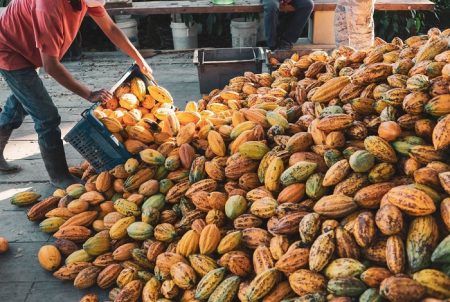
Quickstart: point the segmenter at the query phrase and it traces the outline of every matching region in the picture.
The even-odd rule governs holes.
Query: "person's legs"
[[[26,115],[26,113],[17,98],[12,94],[7,100],[3,109],[0,113],[0,172],[5,172],[10,173],[18,171],[19,167],[15,165],[8,164],[4,157],[4,151],[13,130],[18,128],[22,123]]]
[[[374,0],[350,0],[350,11],[351,17],[348,22],[349,26],[348,30],[349,34],[349,45],[357,49],[361,49],[371,47],[373,43],[374,39],[374,22],[373,18],[374,8]]]
[[[38,140],[41,153],[43,159],[52,184],[58,187],[65,187],[79,181],[69,173],[59,127],[61,119],[57,110],[37,73],[34,69],[24,69],[15,71],[6,71],[0,70],[10,88],[13,92],[16,98],[21,104],[23,108],[33,119],[38,136]]]
[[[348,23],[346,10],[348,9],[348,0],[338,0],[337,5],[335,11],[335,17],[334,21],[335,29],[335,39],[336,47],[343,45],[349,46],[349,42]]]
[[[277,31],[278,35],[277,44],[276,48],[280,50],[291,50],[293,45],[292,44],[292,43],[287,41],[283,39],[283,35],[286,31],[287,29],[290,25],[290,17],[293,13],[285,13],[281,12],[279,18],[278,30]]]
[[[279,7],[280,5],[279,0],[262,0],[264,8],[264,21],[266,38],[268,47],[272,50],[276,48],[277,44],[277,32],[279,12]]]
[[[306,25],[313,10],[314,4],[312,0],[292,0],[291,5],[295,8],[295,12],[289,18],[286,29],[281,38],[284,41],[292,44],[296,42],[300,36],[304,29],[305,25]]]

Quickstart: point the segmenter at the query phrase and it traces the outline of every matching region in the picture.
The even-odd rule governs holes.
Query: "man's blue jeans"
[[[30,115],[33,120],[37,134],[40,148],[50,152],[57,150],[61,150],[62,146],[61,133],[59,127],[61,119],[57,109],[42,82],[35,69],[29,68],[10,71],[0,69],[0,74],[5,80],[12,92],[7,100],[2,112],[0,114],[0,128],[5,129],[17,129],[22,123],[26,115]]]
[[[278,33],[280,4],[280,0],[262,0],[264,8],[264,21],[266,37],[268,47],[272,49],[276,48],[279,39],[289,43],[295,43],[302,33],[310,15],[313,10],[314,4],[312,0],[293,0],[289,3],[295,8],[295,12],[286,14],[286,27],[278,38]]]

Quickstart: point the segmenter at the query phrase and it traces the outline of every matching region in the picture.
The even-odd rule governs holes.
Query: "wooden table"
[[[106,9],[110,15],[142,15],[165,14],[185,14],[208,13],[263,13],[263,7],[260,0],[236,0],[235,4],[231,5],[214,5],[208,0],[183,0],[181,1],[161,1],[135,2],[129,7],[110,7]],[[314,0],[314,15],[310,24],[308,42],[314,45],[333,47],[334,43],[334,12],[337,0]],[[375,6],[375,10],[392,11],[423,10],[430,11],[434,10],[434,3],[428,0],[377,0]],[[4,8],[0,8],[1,13]]]
[[[112,15],[130,14],[135,15],[170,14],[218,13],[258,13],[263,12],[263,6],[259,0],[236,0],[235,4],[229,5],[214,5],[208,0],[184,0],[180,1],[160,1],[138,2],[134,2],[131,7],[121,7],[108,8],[108,12]],[[399,10],[434,10],[434,3],[427,0],[378,0],[375,5],[375,9],[380,10],[388,10],[392,11]],[[314,0],[314,11],[334,11],[337,1],[333,0]]]
[[[263,12],[262,5],[259,0],[236,0],[236,3],[232,5],[214,5],[208,0],[183,0],[181,1],[161,1],[135,2],[129,7],[111,7],[107,9],[110,15],[116,15],[126,14],[141,15],[164,14],[189,13],[256,13]],[[430,11],[434,9],[434,3],[427,0],[377,0],[375,6],[376,10],[392,11],[401,10],[399,11],[410,10],[426,10]],[[335,9],[337,1],[331,0],[314,0],[315,6],[313,11],[331,11]],[[6,8],[0,7],[0,13]]]
[[[128,15],[179,14],[216,13],[263,13],[263,7],[260,0],[237,0],[233,5],[214,5],[208,0],[184,0],[180,1],[164,1],[134,2],[131,7],[126,7],[120,8],[116,7],[107,9],[110,15]],[[309,32],[307,42],[322,47],[333,48],[335,39],[334,30],[334,12],[337,0],[314,0],[314,15],[311,22],[309,22]],[[419,10],[425,10],[430,11],[434,9],[434,3],[428,0],[378,0],[375,4],[375,10],[394,11]]]

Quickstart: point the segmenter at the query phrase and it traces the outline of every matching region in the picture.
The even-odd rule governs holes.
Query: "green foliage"
[[[418,34],[423,28],[425,24],[424,19],[424,12],[419,12],[413,11],[403,12],[377,11],[374,16],[375,24],[375,30],[376,36],[380,37],[388,41],[392,40],[396,35],[404,39],[409,36]]]
[[[448,19],[448,15],[450,8],[450,0],[433,0],[435,3],[435,12],[417,11],[376,11],[374,15],[375,27],[375,34],[380,37],[388,41],[390,41],[393,37],[397,36],[404,39],[412,35],[423,34],[433,27],[437,27],[441,29],[445,29],[450,26]]]

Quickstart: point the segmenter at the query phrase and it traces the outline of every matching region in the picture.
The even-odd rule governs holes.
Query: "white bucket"
[[[116,22],[117,26],[121,29],[131,42],[136,48],[139,48],[138,32],[137,21],[134,19],[125,19],[123,20],[117,20]]]
[[[198,47],[198,25],[194,24],[189,27],[187,27],[185,23],[171,22],[171,26],[174,45],[174,50],[187,49],[192,49]]]
[[[243,18],[237,18],[231,20],[230,29],[231,27],[232,41],[232,47],[236,48],[243,47],[255,47],[257,43],[258,24],[258,20],[251,21],[247,21]]]

